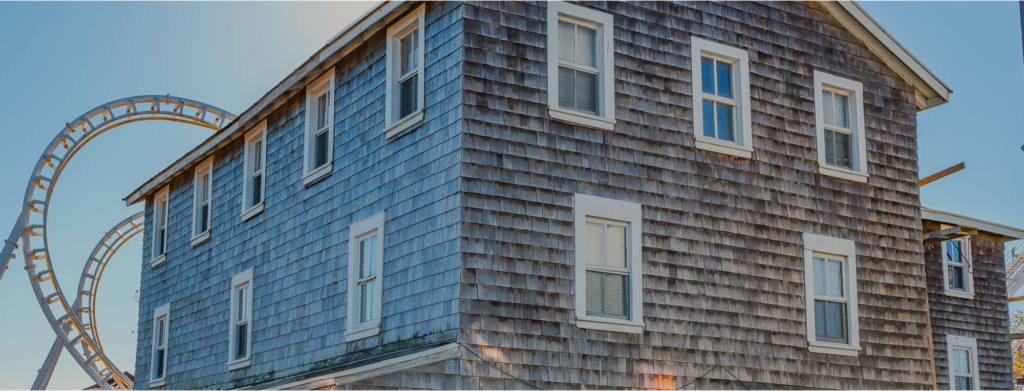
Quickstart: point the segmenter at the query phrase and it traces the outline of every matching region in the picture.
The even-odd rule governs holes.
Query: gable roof
[[[952,92],[946,85],[893,37],[856,3],[852,1],[820,1],[821,6],[832,14],[850,31],[859,38],[890,67],[916,88],[916,103],[918,110],[923,110],[949,102],[949,96]]]
[[[174,176],[213,155],[217,149],[236,139],[333,65],[357,46],[409,9],[410,1],[384,1],[377,4],[329,40],[326,45],[232,122],[131,193],[124,200],[128,206],[142,201],[150,194],[166,186]],[[849,1],[822,1],[821,5],[863,41],[891,67],[915,87],[918,110],[923,110],[948,102],[951,90],[934,75],[863,10],[856,3]]]

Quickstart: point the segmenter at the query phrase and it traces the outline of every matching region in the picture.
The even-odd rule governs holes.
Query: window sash
[[[249,199],[244,200],[247,209],[252,208],[263,202],[264,175],[266,166],[265,159],[265,152],[266,148],[265,137],[265,132],[261,132],[256,135],[248,139],[246,149],[248,152],[247,157],[246,167],[247,174],[245,178],[245,184]]]
[[[396,51],[395,56],[398,73],[400,73],[404,64],[402,64],[402,40],[415,33],[418,33],[419,28],[418,24],[414,22],[405,30],[394,35],[396,44],[394,46]],[[412,51],[409,56],[415,66],[411,66],[405,74],[400,74],[398,77],[399,83],[408,79],[418,72],[422,66],[419,60],[419,51],[424,49],[419,46],[419,36],[412,36]]]
[[[826,129],[830,129],[836,131],[853,134],[853,124],[851,108],[854,100],[854,93],[827,87],[823,85],[822,92],[822,103],[824,109],[826,104],[830,106],[834,124],[829,124],[824,112],[822,115],[822,120]],[[839,113],[836,109],[836,95],[842,96],[846,98],[843,113],[844,117],[843,120],[851,127],[843,127],[839,125],[838,117]],[[829,93],[831,100],[824,97],[825,93]]]
[[[156,234],[157,238],[157,256],[166,254],[167,226],[168,203],[166,196],[165,196],[157,201],[157,230]]]

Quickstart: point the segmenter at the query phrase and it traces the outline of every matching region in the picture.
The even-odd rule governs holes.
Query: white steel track
[[[113,389],[130,389],[133,385],[103,352],[94,333],[94,318],[90,313],[90,323],[83,323],[77,307],[68,301],[53,270],[47,239],[47,227],[48,207],[53,191],[61,173],[69,161],[84,145],[102,133],[119,126],[138,121],[157,120],[187,123],[219,131],[237,116],[218,108],[199,102],[176,97],[148,95],[121,99],[97,107],[64,126],[43,152],[34,168],[27,187],[21,212],[0,254],[0,279],[18,247],[22,250],[26,270],[38,303],[60,343],[96,384],[105,389],[110,389],[109,380],[113,380]],[[83,293],[81,280],[75,296],[89,296],[89,314],[94,307],[95,279],[92,280],[90,293]],[[39,270],[36,261],[43,261],[44,270]],[[98,272],[102,272],[101,263],[97,262]],[[93,263],[91,258],[86,267]]]

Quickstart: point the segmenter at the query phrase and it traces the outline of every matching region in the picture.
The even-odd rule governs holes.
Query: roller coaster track
[[[0,279],[17,249],[22,250],[26,270],[36,298],[59,342],[96,384],[105,389],[131,389],[133,384],[104,353],[95,333],[95,318],[93,313],[97,283],[106,262],[91,256],[80,282],[75,302],[70,303],[60,285],[52,265],[47,238],[47,222],[50,199],[60,175],[72,157],[91,140],[110,129],[133,122],[152,120],[172,121],[195,125],[218,131],[232,121],[236,116],[218,108],[196,101],[175,97],[150,95],[120,99],[97,107],[65,125],[40,156],[29,180],[20,214],[0,254]],[[102,250],[116,252],[103,238],[98,247],[108,247]],[[89,323],[83,322],[82,314],[89,314]],[[40,270],[37,261],[43,261],[44,270]],[[86,280],[91,280],[86,290]],[[58,356],[51,349],[51,356]],[[34,243],[33,237],[41,238]],[[94,266],[93,273],[87,273]]]

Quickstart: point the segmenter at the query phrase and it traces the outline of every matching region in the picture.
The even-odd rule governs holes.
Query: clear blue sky
[[[0,235],[6,236],[17,214],[28,176],[41,151],[65,123],[100,104],[123,97],[144,94],[169,94],[199,100],[240,114],[370,5],[363,3],[0,3],[0,134],[0,224]],[[918,118],[920,169],[925,176],[964,160],[968,169],[924,188],[922,198],[925,206],[1024,228],[1024,205],[1016,203],[1024,183],[1011,178],[1024,166],[1022,123],[1024,118],[1024,73],[1017,2],[986,3],[936,2],[889,3],[873,2],[861,5],[954,90],[951,103],[923,112]],[[126,207],[120,199],[208,136],[208,131],[178,124],[147,122],[120,127],[91,143],[64,172],[51,205],[49,238],[56,268],[64,287],[74,283],[89,253],[101,234],[142,206]],[[0,284],[4,321],[0,323],[0,352],[6,352],[0,367],[0,389],[28,388],[54,337],[31,293],[19,254]],[[103,277],[98,312],[102,338],[110,356],[124,370],[134,371],[136,306],[132,299],[139,284],[141,246],[138,238],[123,248]],[[91,383],[65,353],[50,388],[80,389]]]

